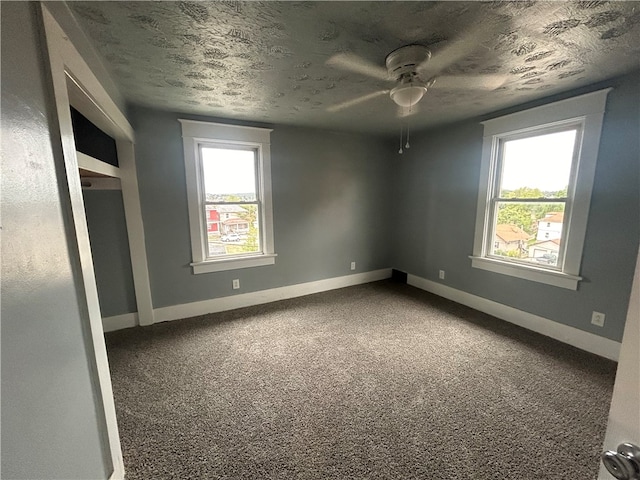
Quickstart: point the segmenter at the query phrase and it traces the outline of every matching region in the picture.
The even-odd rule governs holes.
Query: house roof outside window
[[[228,219],[227,219],[222,222],[224,225],[243,224],[248,224],[248,222],[246,219],[238,218],[230,218]]]
[[[521,240],[528,240],[532,237],[530,235],[520,228],[514,225],[506,224],[500,224],[496,226],[495,235],[503,241],[507,243],[513,242]]]
[[[544,240],[531,244],[531,247],[539,247],[558,250],[559,248],[560,243],[560,239],[550,239],[548,240]]]
[[[219,205],[207,205],[207,210],[215,210],[221,213],[245,213],[247,210],[238,205],[223,205],[217,204]]]
[[[539,222],[556,223],[563,223],[564,217],[564,212],[548,212],[545,217],[539,220],[537,221]]]

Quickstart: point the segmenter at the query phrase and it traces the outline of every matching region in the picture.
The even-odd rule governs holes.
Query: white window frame
[[[182,129],[190,230],[192,254],[191,266],[194,274],[199,274],[254,267],[274,264],[276,255],[274,248],[270,155],[270,129],[179,119]],[[257,157],[257,196],[261,207],[259,212],[260,226],[260,243],[262,251],[255,254],[242,254],[212,259],[208,255],[207,230],[204,195],[204,184],[199,150],[203,146],[224,146],[225,144],[255,150]]]
[[[482,122],[484,131],[474,243],[471,259],[472,267],[568,289],[577,290],[580,280],[580,269],[594,178],[607,95],[611,88],[609,88]],[[496,184],[501,141],[509,137],[533,136],[547,129],[578,124],[579,140],[576,144],[573,169],[575,177],[569,188],[563,228],[563,255],[559,256],[560,263],[557,267],[549,268],[490,257],[488,253],[492,244],[492,198]]]

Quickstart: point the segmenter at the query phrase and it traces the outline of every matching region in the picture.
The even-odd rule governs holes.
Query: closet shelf
[[[78,151],[76,151],[76,154],[80,171],[81,177],[112,177],[119,178],[122,176],[119,168],[102,161]]]

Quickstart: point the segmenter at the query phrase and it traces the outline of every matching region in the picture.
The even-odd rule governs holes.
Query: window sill
[[[261,255],[215,260],[210,260],[199,262],[190,263],[194,274],[200,274],[247,268],[270,265],[275,264],[275,260],[276,254],[259,254]]]
[[[547,270],[533,266],[522,265],[485,257],[470,256],[472,263],[472,267],[519,278],[577,291],[578,282],[582,280],[582,277],[556,271]]]

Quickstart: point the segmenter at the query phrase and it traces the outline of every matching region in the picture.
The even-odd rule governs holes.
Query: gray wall
[[[610,86],[615,88],[609,94],[603,128],[581,271],[584,279],[577,292],[472,268],[468,256],[472,253],[477,200],[483,128],[477,119],[414,135],[410,153],[404,155],[395,179],[396,210],[400,218],[394,241],[392,260],[393,267],[506,305],[615,340],[621,340],[627,310],[640,234],[640,154],[638,141],[639,123],[639,78],[636,74],[546,100],[555,100]],[[601,328],[589,324],[593,310],[606,313],[605,327]],[[438,269],[446,270],[446,281],[438,280]],[[491,117],[534,106],[533,104],[495,114]]]
[[[87,224],[89,232],[96,280],[102,317],[106,317],[136,312],[137,310],[130,255],[124,211],[122,192],[118,190],[92,190],[84,189],[83,194]]]
[[[1,355],[2,373],[1,438],[2,442],[1,465],[3,478],[106,479],[108,474],[104,455],[108,449],[98,413],[101,408],[95,395],[84,327],[88,319],[79,299],[76,283],[78,262],[66,231],[68,202],[62,202],[58,178],[62,160],[55,140],[56,130],[51,128],[52,103],[43,56],[43,46],[37,3],[3,2],[1,19],[2,159],[2,258]]]
[[[392,224],[388,209],[390,188],[388,181],[391,173],[386,142],[370,136],[277,126],[273,127],[271,151],[275,250],[278,255],[275,265],[215,273],[193,275],[190,265],[191,255],[182,137],[177,114],[139,108],[131,110],[130,119],[136,132],[136,158],[154,307],[168,306],[352,274],[349,261],[357,261],[357,273],[389,267],[389,243]],[[240,278],[241,290],[231,290],[232,281]],[[194,119],[207,120],[201,117],[185,117]]]

